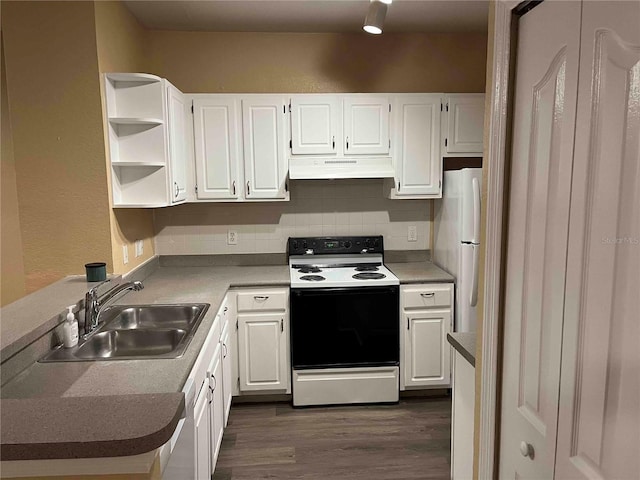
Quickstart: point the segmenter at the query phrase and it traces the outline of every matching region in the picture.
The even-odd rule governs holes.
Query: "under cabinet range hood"
[[[289,179],[339,179],[362,178],[393,178],[395,175],[391,157],[370,157],[368,158],[290,158],[289,163]]]

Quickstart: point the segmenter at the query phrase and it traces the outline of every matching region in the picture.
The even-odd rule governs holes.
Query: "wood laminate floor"
[[[405,480],[450,478],[450,431],[451,397],[404,399],[397,405],[349,406],[295,409],[286,403],[233,405],[223,440],[213,480],[258,480],[265,479],[288,480],[294,479],[313,480],[337,479],[352,480]]]

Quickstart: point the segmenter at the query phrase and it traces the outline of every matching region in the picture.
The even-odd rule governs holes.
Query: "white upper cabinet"
[[[336,148],[340,133],[340,105],[338,97],[334,95],[297,95],[291,97],[290,103],[291,119],[291,154],[296,155],[304,154],[319,155],[331,155],[336,154]]]
[[[344,137],[344,155],[388,155],[390,150],[389,116],[390,112],[390,105],[388,97],[380,95],[370,96],[348,96],[343,99]]]
[[[254,97],[246,97],[242,99],[243,134],[245,175],[243,188],[245,197],[249,199],[283,199],[287,197],[286,181],[288,172],[288,164],[286,156],[286,105],[284,96],[259,95]]]
[[[238,199],[242,189],[240,172],[241,162],[239,101],[237,97],[225,95],[202,95],[194,97],[193,104],[193,113],[195,149],[195,161],[198,199],[222,199],[233,200]]]
[[[187,189],[186,186],[186,168],[188,156],[187,145],[187,136],[186,121],[187,109],[184,94],[167,81],[168,128],[170,171],[171,175],[170,194],[171,204],[181,203],[186,200]]]
[[[394,162],[396,174],[395,185],[395,196],[415,196],[426,197],[430,196],[439,197],[441,192],[442,159],[440,155],[440,123],[442,99],[439,94],[417,94],[395,97],[393,102],[394,146]]]
[[[446,99],[446,108],[447,118],[444,143],[444,156],[451,154],[464,154],[464,156],[482,156],[483,152],[484,99],[484,94],[449,94]]]

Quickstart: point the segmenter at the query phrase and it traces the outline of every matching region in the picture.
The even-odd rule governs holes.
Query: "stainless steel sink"
[[[169,305],[114,306],[107,309],[101,314],[101,324],[98,329],[76,347],[68,349],[58,347],[47,354],[40,362],[86,361],[177,358],[183,355],[209,306],[208,304],[177,304]]]
[[[103,329],[116,330],[120,329],[125,330],[152,328],[175,328],[188,330],[194,322],[198,320],[200,312],[202,311],[202,304],[196,305],[166,305],[158,306],[154,305],[128,306],[123,307],[117,306],[106,309],[102,315],[105,324]]]

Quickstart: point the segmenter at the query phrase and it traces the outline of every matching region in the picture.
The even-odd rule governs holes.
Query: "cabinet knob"
[[[534,447],[530,444],[524,441],[523,440],[520,444],[520,450],[521,454],[525,457],[530,457],[528,458],[533,459],[535,454]]]

